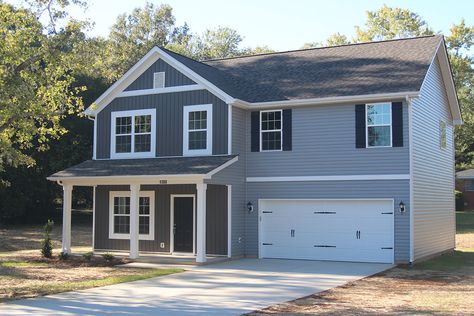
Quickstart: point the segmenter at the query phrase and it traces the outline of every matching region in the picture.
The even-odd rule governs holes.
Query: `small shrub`
[[[66,252],[61,252],[59,255],[59,259],[62,260],[67,260],[69,258],[69,254]]]
[[[110,262],[115,259],[115,256],[113,254],[109,253],[105,253],[101,256],[108,262]]]
[[[85,260],[89,261],[91,260],[93,256],[93,252],[89,252],[85,253],[82,255]]]
[[[43,238],[41,246],[41,253],[43,257],[50,258],[52,257],[52,252],[53,248],[52,243],[50,236],[54,223],[52,220],[48,220],[46,224],[44,225],[43,230]]]

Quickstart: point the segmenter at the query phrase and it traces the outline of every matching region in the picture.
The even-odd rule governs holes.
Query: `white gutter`
[[[373,94],[359,95],[335,97],[317,98],[293,100],[288,100],[264,102],[247,102],[239,99],[235,99],[230,104],[240,108],[249,109],[261,109],[283,107],[292,107],[310,105],[324,105],[337,103],[356,102],[365,102],[384,101],[398,99],[415,98],[419,96],[420,91],[411,91],[409,92],[386,93],[380,94]]]

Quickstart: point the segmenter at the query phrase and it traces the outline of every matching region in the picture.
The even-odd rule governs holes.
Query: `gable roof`
[[[200,62],[165,49],[155,47],[126,74],[117,83],[104,93],[109,98],[101,97],[96,102],[98,106],[96,110],[86,110],[86,114],[92,115],[97,112],[124,89],[124,82],[131,82],[147,69],[136,65],[149,64],[149,60],[155,61],[161,58],[227,103],[245,106],[271,106],[309,103],[334,101],[375,100],[383,96],[387,99],[395,97],[401,98],[417,96],[430,66],[437,55],[444,70],[444,81],[448,92],[453,118],[460,120],[460,113],[442,35],[431,36],[308,49],[204,61]]]

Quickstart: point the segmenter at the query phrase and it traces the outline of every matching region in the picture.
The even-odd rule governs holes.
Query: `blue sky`
[[[267,45],[271,48],[277,50],[285,50],[298,49],[306,42],[324,41],[330,34],[337,32],[353,37],[354,33],[354,25],[363,25],[367,10],[376,10],[385,3],[390,6],[396,6],[409,9],[421,15],[435,31],[440,31],[447,34],[451,25],[459,22],[463,16],[469,25],[474,25],[474,0],[457,0],[453,1],[439,0],[419,0],[415,1],[401,0],[397,1],[357,0],[285,0],[236,0],[230,1],[220,0],[170,0],[166,1],[150,1],[154,3],[169,3],[173,8],[178,25],[187,22],[193,32],[202,33],[205,29],[220,26],[227,26],[235,29],[244,37],[243,46]],[[74,16],[89,19],[96,23],[91,35],[107,36],[111,26],[119,14],[130,11],[137,6],[142,6],[147,0],[89,0],[89,9],[85,12],[72,11]]]

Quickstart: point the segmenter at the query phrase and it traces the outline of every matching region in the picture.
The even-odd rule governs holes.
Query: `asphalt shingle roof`
[[[223,59],[200,62],[169,51],[168,53],[194,71],[233,97],[249,102],[257,102],[328,97],[418,91],[439,45],[443,40],[441,35],[432,36],[318,48]]]
[[[468,169],[466,170],[460,171],[456,173],[456,177],[460,179],[474,179],[474,169]]]
[[[229,155],[227,156],[184,157],[170,158],[129,159],[95,160],[88,160],[74,166],[58,172],[49,177],[57,179],[72,177],[95,177],[118,176],[166,175],[173,175],[177,174],[182,175],[198,174],[201,175],[206,174],[227,162],[236,157],[236,155]]]

